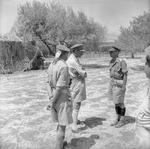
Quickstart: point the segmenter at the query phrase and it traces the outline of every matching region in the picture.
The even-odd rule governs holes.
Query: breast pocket
[[[121,66],[119,65],[117,65],[114,69],[114,77],[120,79],[121,79],[123,75]]]

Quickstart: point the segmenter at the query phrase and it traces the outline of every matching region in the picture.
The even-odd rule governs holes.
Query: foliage
[[[136,17],[130,22],[130,26],[127,28],[123,28],[122,26],[120,30],[121,32],[121,33],[116,42],[117,44],[121,46],[124,50],[129,51],[132,53],[134,53],[138,51],[143,51],[145,47],[149,45],[150,43],[150,14],[148,13],[144,13],[143,15]]]
[[[138,36],[136,36],[134,32],[129,28],[121,28],[121,33],[119,37],[118,38],[117,44],[124,50],[129,51],[132,53],[134,53],[138,51],[141,51],[143,48],[143,44],[142,40],[140,40]]]
[[[12,30],[16,32],[19,37],[20,37],[26,42],[33,40],[35,40],[39,42],[42,42],[48,49],[51,55],[55,55],[55,46],[59,43],[67,43],[68,46],[74,43],[78,42],[87,44],[86,46],[87,50],[97,50],[98,48],[99,42],[105,40],[106,28],[100,25],[92,20],[88,19],[86,15],[82,12],[79,12],[75,13],[72,8],[65,8],[61,5],[59,3],[51,2],[47,4],[46,3],[42,3],[38,1],[34,1],[31,3],[27,2],[23,5],[19,7],[18,12],[18,18]]]

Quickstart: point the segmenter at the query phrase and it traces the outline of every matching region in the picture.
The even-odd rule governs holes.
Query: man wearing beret
[[[83,45],[81,44],[77,44],[71,47],[71,52],[72,52],[67,61],[67,63],[69,67],[69,72],[72,80],[71,83],[70,89],[72,97],[73,103],[73,115],[72,113],[73,122],[72,131],[77,133],[80,127],[81,126],[83,127],[84,125],[77,125],[79,121],[78,118],[78,114],[81,106],[81,102],[85,100],[86,98],[86,94],[85,79],[87,76],[87,74],[85,70],[81,64],[80,63],[79,59],[83,54],[84,50],[83,49]]]
[[[124,118],[126,110],[124,103],[124,99],[126,90],[127,77],[128,69],[127,71],[127,66],[126,62],[118,57],[120,51],[121,51],[120,49],[116,47],[113,47],[109,49],[109,53],[112,59],[110,61],[110,69],[109,67],[110,73],[110,78],[109,93],[109,97],[112,101],[113,100],[115,108],[116,116],[115,120],[112,122],[111,126],[115,126],[117,128],[122,127],[124,124]]]

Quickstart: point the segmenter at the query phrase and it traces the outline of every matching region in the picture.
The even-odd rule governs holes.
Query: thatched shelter
[[[14,34],[7,34],[5,35],[0,37],[0,66],[1,64],[0,70],[2,66],[4,70],[8,70],[8,69],[12,71],[14,71],[15,68],[17,64],[17,62],[22,61],[25,57],[25,52],[21,39]]]

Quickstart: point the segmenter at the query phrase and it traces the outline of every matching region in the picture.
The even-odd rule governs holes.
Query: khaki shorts
[[[51,110],[51,117],[53,121],[53,122],[57,122],[59,124],[57,125],[65,126],[70,125],[68,124],[72,123],[72,102],[70,101],[66,101],[64,102],[60,103],[62,104],[56,104],[55,108]]]
[[[115,104],[123,103],[122,104],[124,103],[125,93],[127,91],[118,86],[113,85],[110,83],[108,92],[109,100],[112,100],[114,103]]]
[[[81,106],[81,102],[73,102],[73,110],[78,112]]]

